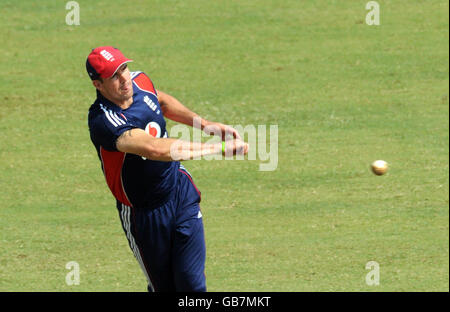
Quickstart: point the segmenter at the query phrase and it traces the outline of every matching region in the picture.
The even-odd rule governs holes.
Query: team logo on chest
[[[145,128],[145,132],[146,132],[150,135],[154,137],[159,138],[161,137],[161,128],[158,123],[157,123],[153,121],[147,124]]]
[[[164,134],[164,136],[161,136],[161,128],[159,124],[153,121],[147,124],[144,131],[153,137],[158,138],[162,137],[166,138],[167,136],[167,130]],[[143,160],[146,160],[148,158],[141,156]]]

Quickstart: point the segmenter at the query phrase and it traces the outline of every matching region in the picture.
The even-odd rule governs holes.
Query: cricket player
[[[104,46],[92,50],[86,61],[86,68],[97,93],[97,98],[89,109],[88,122],[91,140],[97,151],[108,187],[116,199],[120,219],[130,247],[147,278],[149,291],[185,291],[189,292],[206,291],[205,271],[205,242],[202,215],[200,208],[201,194],[187,170],[180,164],[180,160],[187,160],[207,155],[224,154],[238,154],[245,155],[248,151],[248,144],[242,141],[236,130],[226,125],[201,118],[170,95],[156,89],[152,81],[145,73],[137,71],[131,73],[127,65],[133,60],[128,59],[116,47]],[[176,140],[167,136],[165,117],[185,125],[194,126],[194,118],[200,118],[200,128],[209,134],[216,132],[224,138],[228,132],[233,138],[222,143],[212,144]]]

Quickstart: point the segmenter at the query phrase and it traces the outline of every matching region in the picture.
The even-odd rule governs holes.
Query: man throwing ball
[[[107,184],[116,200],[121,222],[132,251],[147,278],[149,291],[206,291],[205,271],[205,243],[202,216],[200,209],[201,194],[190,175],[179,161],[192,159],[207,155],[221,154],[247,154],[248,144],[242,141],[236,130],[223,124],[206,120],[191,111],[172,96],[155,88],[150,78],[143,72],[130,72],[127,65],[131,60],[127,58],[116,48],[109,46],[103,46],[92,50],[86,61],[86,68],[97,93],[97,98],[89,109],[88,122],[91,140],[96,149]],[[211,144],[184,141],[168,138],[164,117],[191,126],[195,125],[194,118],[201,120],[199,127],[209,134],[213,132],[221,135],[224,140],[226,134],[232,134],[234,138],[221,143]]]

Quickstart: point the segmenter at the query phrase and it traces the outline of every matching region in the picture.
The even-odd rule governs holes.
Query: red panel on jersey
[[[148,76],[147,77],[144,73],[140,73],[135,79],[134,77],[134,81],[139,88],[145,91],[147,91],[152,93],[156,95],[156,91],[152,82]]]
[[[124,204],[131,207],[132,206],[128,199],[124,189],[121,177],[122,166],[125,157],[125,153],[121,152],[114,152],[108,151],[100,147],[100,151],[103,167],[103,169],[107,184],[115,198]]]

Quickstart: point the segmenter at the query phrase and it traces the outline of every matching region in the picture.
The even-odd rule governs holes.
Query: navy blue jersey
[[[176,184],[178,177],[177,173],[180,165],[177,161],[167,162],[150,160],[135,154],[124,153],[117,150],[116,145],[117,138],[125,131],[135,128],[141,128],[151,135],[158,138],[167,137],[166,124],[157,97],[156,89],[148,76],[142,72],[132,72],[133,102],[129,108],[122,109],[105,98],[97,90],[97,99],[89,109],[88,122],[91,139],[96,148],[107,183],[113,195],[119,202],[129,206],[140,207],[150,207],[159,205],[167,199]]]

